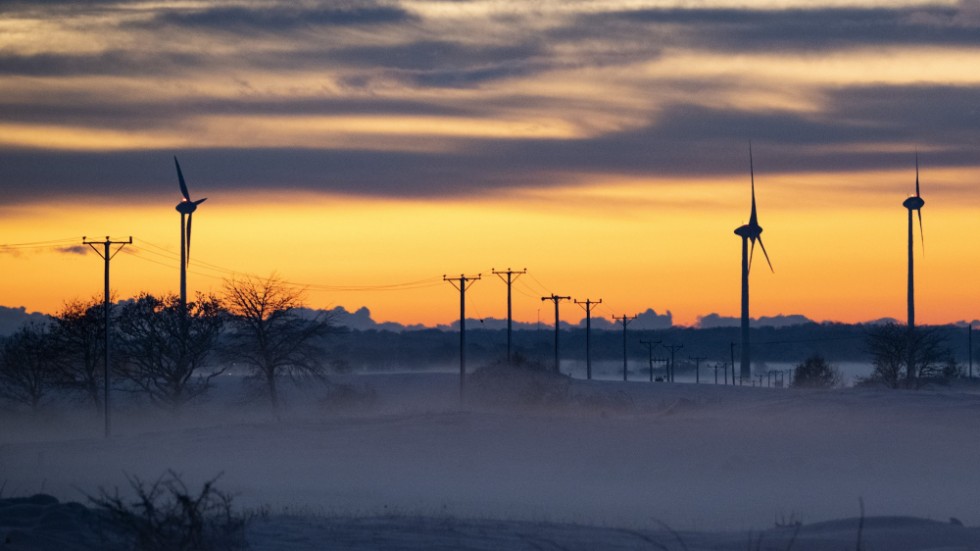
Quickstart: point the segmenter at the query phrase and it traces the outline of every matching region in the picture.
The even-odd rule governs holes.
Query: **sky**
[[[774,272],[756,257],[751,276],[751,315],[801,314],[817,320],[853,322],[889,317],[905,320],[907,212],[901,202],[914,191],[916,150],[921,172],[924,241],[915,229],[917,322],[943,323],[980,317],[980,239],[980,1],[918,1],[422,0],[345,2],[68,0],[11,1],[0,12],[0,305],[54,313],[67,300],[97,295],[102,291],[103,261],[81,239],[134,239],[112,262],[112,286],[118,296],[177,291],[180,248],[177,181],[172,158],[178,156],[193,199],[208,197],[194,215],[189,291],[219,293],[228,277],[275,274],[306,289],[310,307],[368,307],[376,321],[451,323],[459,314],[459,293],[442,277],[483,274],[466,295],[470,317],[506,317],[506,286],[491,271],[528,269],[513,285],[515,319],[552,321],[553,307],[539,298],[553,293],[602,302],[595,315],[610,317],[653,309],[689,326],[705,314],[739,315],[740,243],[732,231],[749,219],[749,142],[752,146],[760,224]],[[563,302],[561,318],[578,322],[582,309]]]

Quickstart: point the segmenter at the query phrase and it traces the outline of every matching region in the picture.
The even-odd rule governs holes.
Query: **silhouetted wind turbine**
[[[748,223],[737,228],[734,233],[742,238],[741,301],[741,355],[740,378],[744,379],[751,376],[750,365],[751,358],[750,354],[749,331],[749,274],[756,241],[758,241],[771,270],[774,271],[761,238],[762,228],[758,223],[757,211],[754,187],[754,170],[751,143],[749,147],[750,159],[750,171],[752,200],[750,218]],[[747,244],[750,240],[752,244],[751,252]]]
[[[915,195],[909,197],[903,202],[903,206],[908,210],[908,289],[907,293],[908,307],[908,327],[915,327],[914,297],[914,267],[913,234],[913,210],[917,212],[920,229],[920,239],[922,240],[923,252],[924,254],[924,238],[922,226],[922,220],[921,209],[924,205],[924,201],[920,196],[919,172],[918,157],[916,152],[915,164],[916,162],[916,188]]]
[[[187,300],[186,299],[186,269],[189,263],[189,256],[191,240],[192,220],[192,215],[200,204],[207,200],[207,197],[196,201],[191,200],[179,163],[175,155],[174,159],[179,182],[180,190],[183,197],[180,203],[176,206],[176,210],[181,214],[181,251],[180,274],[180,294],[181,308],[186,309]]]

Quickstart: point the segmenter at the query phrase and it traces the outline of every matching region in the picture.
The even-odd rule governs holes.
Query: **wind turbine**
[[[175,164],[178,177],[180,190],[183,197],[180,203],[176,204],[176,209],[181,215],[181,251],[180,274],[180,301],[182,309],[186,309],[187,300],[186,283],[186,269],[189,262],[189,256],[191,239],[192,221],[192,215],[200,204],[204,202],[208,198],[204,198],[196,201],[191,200],[179,163],[175,155],[174,157]]]
[[[916,165],[916,188],[915,195],[909,197],[903,202],[903,206],[908,210],[908,289],[907,293],[908,307],[908,326],[911,328],[915,326],[914,295],[914,265],[913,242],[913,210],[917,212],[920,229],[920,239],[922,240],[923,252],[924,254],[924,239],[922,227],[922,218],[921,209],[924,205],[924,201],[920,196],[919,171],[918,156],[916,151],[915,163]]]
[[[751,142],[749,146],[750,160],[750,171],[752,200],[750,218],[748,223],[737,228],[734,233],[742,238],[741,283],[741,355],[740,378],[744,379],[751,377],[750,364],[749,313],[749,274],[756,241],[758,241],[771,271],[774,271],[761,238],[762,228],[758,223],[757,209],[754,188],[754,169],[751,146]],[[751,251],[748,246],[750,240],[752,244]]]

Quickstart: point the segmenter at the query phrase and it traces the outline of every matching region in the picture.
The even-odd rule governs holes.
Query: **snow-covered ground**
[[[228,376],[211,402],[174,413],[122,405],[114,418],[114,435],[106,441],[97,415],[63,413],[41,420],[4,416],[0,447],[0,482],[5,497],[47,493],[63,501],[82,500],[102,487],[126,489],[126,474],[149,480],[172,468],[192,487],[223,472],[217,486],[236,495],[237,507],[265,511],[250,524],[249,539],[254,549],[584,549],[681,548],[680,539],[690,549],[749,549],[761,536],[764,549],[787,549],[795,530],[774,525],[803,521],[792,549],[856,549],[860,499],[868,516],[861,534],[867,549],[980,549],[980,492],[980,395],[970,388],[911,391],[860,389],[809,391],[705,385],[570,381],[513,376],[469,378],[467,404],[459,405],[457,376],[447,372],[336,376],[335,380],[375,390],[373,402],[334,407],[315,386],[294,393],[278,420],[266,407],[237,400],[238,379]],[[0,535],[7,529],[0,503]]]

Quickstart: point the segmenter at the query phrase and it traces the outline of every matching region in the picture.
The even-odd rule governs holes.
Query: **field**
[[[235,495],[235,508],[254,513],[247,535],[252,549],[665,549],[753,549],[761,537],[761,549],[856,549],[860,538],[866,549],[980,549],[980,476],[980,393],[968,386],[910,391],[851,389],[824,391],[578,380],[498,370],[469,377],[465,404],[459,401],[457,376],[449,373],[401,373],[337,376],[333,382],[349,385],[347,393],[308,386],[295,390],[278,416],[260,403],[241,401],[237,376],[226,376],[210,401],[173,413],[129,403],[118,406],[111,439],[102,438],[98,415],[61,412],[39,419],[6,413],[0,444],[0,480],[5,498],[46,493],[63,501],[82,501],[102,489],[128,491],[127,475],[150,481],[171,468],[193,487],[220,474],[218,487]],[[33,521],[9,521],[0,502],[0,535],[19,526],[24,539],[59,532],[49,527],[32,531]],[[85,538],[75,533],[70,539],[81,546]]]

